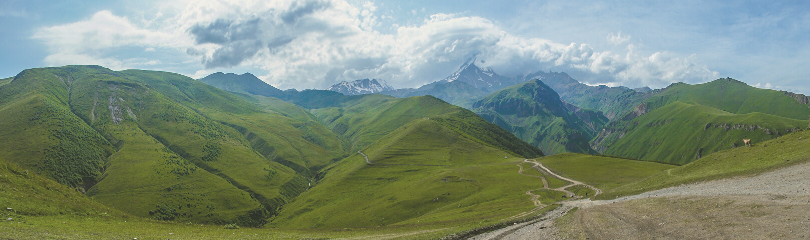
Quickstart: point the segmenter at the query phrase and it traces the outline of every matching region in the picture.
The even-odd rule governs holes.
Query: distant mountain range
[[[392,91],[395,89],[388,85],[384,80],[370,79],[362,79],[349,82],[343,81],[328,88],[327,90],[341,93],[345,95],[356,95],[378,93],[386,91]]]
[[[777,120],[766,117],[768,124],[750,117],[729,118],[720,123],[716,120],[704,119],[704,125],[723,124],[755,126],[769,129],[765,137],[736,133],[732,131],[718,135],[713,142],[703,137],[674,148],[663,141],[648,139],[654,128],[649,127],[698,117],[674,115],[647,114],[676,101],[691,105],[672,106],[662,109],[716,109],[738,114],[737,105],[753,105],[739,96],[768,95],[766,103],[783,102],[777,106],[754,109],[741,113],[760,112],[775,117],[786,117],[797,120],[805,120],[809,112],[810,97],[794,93],[756,89],[732,79],[719,80],[714,82],[740,83],[731,85],[709,84],[694,85],[676,84],[667,88],[654,90],[647,87],[632,89],[626,87],[590,86],[582,83],[562,72],[538,72],[510,78],[499,75],[491,69],[482,69],[476,65],[474,57],[459,67],[457,71],[445,78],[417,88],[396,89],[386,88],[383,81],[366,79],[338,84],[329,89],[348,95],[354,95],[364,90],[400,98],[430,95],[452,104],[472,110],[487,120],[509,131],[516,136],[549,154],[567,152],[590,153],[601,153],[660,162],[683,164],[712,152],[741,144],[732,141],[735,136],[743,136],[759,140],[768,139],[801,126],[800,122]],[[274,92],[276,97],[302,106],[317,107],[329,106],[336,96],[326,91],[299,91]],[[642,136],[655,144],[640,146],[636,140],[626,139],[625,135]],[[718,103],[730,101],[736,103],[725,107],[717,107]],[[708,102],[706,95],[726,97]],[[644,121],[648,121],[648,127],[636,125]],[[652,154],[661,151],[682,153]],[[756,100],[762,97],[749,97]],[[677,110],[682,114],[689,112]],[[739,89],[732,92],[728,89]]]

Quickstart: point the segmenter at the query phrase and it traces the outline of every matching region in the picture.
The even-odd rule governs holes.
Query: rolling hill
[[[539,80],[534,80],[506,88],[491,94],[474,103],[473,110],[485,119],[507,129],[520,138],[541,149],[544,153],[551,154],[566,152],[595,153],[590,147],[589,140],[595,135],[608,120],[600,113],[575,107],[561,101],[556,92]]]
[[[513,153],[521,150],[504,151],[493,147],[503,143],[474,130],[486,128],[490,124],[482,120],[472,122],[450,115],[416,119],[405,124],[361,150],[372,164],[367,163],[362,154],[355,154],[328,168],[322,181],[290,204],[269,226],[284,228],[329,228],[393,226],[418,226],[429,224],[489,222],[531,209],[525,197],[526,189],[536,188],[538,180],[517,174],[516,161],[522,161],[523,157]],[[494,212],[495,207],[501,211]]]
[[[742,138],[752,139],[756,142],[765,141],[797,130],[807,125],[806,119],[810,114],[810,108],[785,92],[755,88],[730,78],[726,78],[699,85],[674,84],[645,100],[631,112],[619,119],[610,123],[591,143],[594,148],[606,154],[670,163],[685,164],[716,151],[742,146]]]
[[[650,91],[649,88],[642,88],[638,91],[621,86],[617,87],[609,87],[604,85],[596,86],[590,86],[582,83],[572,78],[567,74],[563,72],[546,72],[541,71],[523,76],[523,80],[539,79],[556,91],[562,100],[581,108],[592,109],[603,112],[606,117],[611,120],[621,117],[638,105],[645,99],[656,92],[655,90]]]
[[[137,70],[115,71],[96,66],[69,66],[60,68],[29,69],[22,72],[10,83],[0,87],[0,111],[5,116],[13,116],[0,120],[3,158],[44,175],[69,186],[87,190],[87,194],[101,202],[137,216],[166,220],[178,220],[211,223],[238,223],[244,226],[261,225],[285,203],[305,190],[314,171],[345,155],[338,137],[315,121],[287,117],[231,94],[178,74]]]

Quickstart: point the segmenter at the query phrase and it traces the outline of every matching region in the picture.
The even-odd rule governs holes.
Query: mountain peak
[[[513,84],[512,80],[510,79],[499,75],[489,68],[483,69],[475,65],[476,58],[472,57],[462,64],[456,72],[443,80],[443,81],[452,82],[458,80],[463,81],[475,87],[476,88],[486,92],[492,92]]]
[[[232,73],[228,73],[216,72],[198,80],[205,83],[227,91],[252,94],[266,96],[278,96],[282,91],[266,83],[251,73],[245,73],[240,75]]]
[[[333,91],[341,93],[345,95],[356,95],[377,93],[385,91],[391,91],[395,89],[388,85],[386,81],[382,80],[374,79],[360,79],[351,82],[343,81],[331,86],[327,90]]]

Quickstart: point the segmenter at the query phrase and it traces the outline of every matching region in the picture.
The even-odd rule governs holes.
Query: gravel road
[[[593,201],[585,199],[563,202],[563,206],[559,210],[548,214],[539,220],[513,226],[477,236],[470,239],[557,239],[558,230],[553,225],[555,219],[562,216],[575,206],[585,210],[592,207],[642,199],[657,198],[673,198],[694,196],[713,197],[743,196],[748,197],[773,196],[781,196],[778,204],[802,204],[806,206],[808,200],[799,197],[810,196],[810,162],[753,176],[731,178],[678,186],[610,200],[601,200]]]

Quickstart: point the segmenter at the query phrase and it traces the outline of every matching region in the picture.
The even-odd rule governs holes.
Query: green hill
[[[26,217],[39,216],[75,216],[79,217],[96,216],[127,217],[126,214],[101,204],[71,188],[18,166],[0,158],[0,206],[4,206],[0,212],[0,218],[4,220],[11,218],[16,221],[24,221]]]
[[[785,134],[796,131],[802,126],[806,126],[808,122],[756,112],[744,114],[733,114],[711,107],[680,102],[674,102],[652,111],[633,120],[632,125],[627,128],[627,132],[603,153],[610,155],[671,163],[682,165],[707,155],[711,153],[744,145],[742,139],[751,139],[755,144]]]
[[[416,119],[427,118],[455,116],[454,118],[440,118],[449,121],[457,121],[466,122],[471,124],[459,124],[453,126],[469,126],[471,131],[473,126],[486,129],[477,129],[478,133],[491,139],[498,139],[492,142],[494,146],[521,155],[530,157],[542,155],[541,151],[521,141],[515,141],[514,136],[496,126],[487,123],[470,111],[447,103],[432,96],[423,96],[404,98],[400,99],[382,95],[374,94],[372,95],[364,95],[343,103],[338,107],[332,107],[313,109],[312,113],[319,118],[336,133],[342,136],[350,146],[351,152],[354,152],[365,147],[398,128]]]
[[[361,154],[355,154],[328,168],[323,180],[283,209],[281,214],[272,221],[269,226],[285,228],[329,228],[393,226],[419,226],[429,224],[445,224],[458,225],[484,222],[493,223],[509,216],[532,209],[524,193],[528,189],[538,188],[538,179],[517,174],[516,162],[522,161],[522,157],[491,147],[498,143],[489,141],[472,131],[449,120],[452,116],[444,120],[440,117],[423,118],[414,120],[398,128],[362,150],[373,164],[367,164]],[[482,121],[479,125],[492,125]]]
[[[10,78],[0,79],[0,86],[10,83],[13,79],[13,77],[8,77]]]
[[[595,153],[590,147],[588,142],[608,120],[599,113],[565,104],[552,89],[539,80],[534,80],[505,88],[491,94],[474,103],[473,110],[485,119],[507,129],[520,138],[541,149],[544,153],[551,154],[566,152]]]
[[[246,73],[239,75],[232,73],[227,73],[217,72],[197,80],[226,91],[256,95],[265,96],[281,96],[282,91],[266,83],[249,73]]]
[[[98,66],[69,66],[60,68],[29,69],[16,76],[12,82],[0,87],[0,112],[7,118],[0,119],[1,157],[67,185],[83,189],[96,200],[134,215],[165,220],[223,223],[236,222],[243,226],[260,225],[284,204],[305,190],[312,172],[345,155],[338,137],[316,121],[299,117],[293,118],[181,75],[171,73],[133,70],[116,72]],[[295,113],[289,106],[281,107]]]
[[[671,163],[684,164],[716,151],[741,146],[743,137],[757,142],[771,139],[805,126],[810,110],[806,104],[799,101],[786,92],[754,88],[736,80],[726,78],[699,85],[673,84],[645,100],[631,112],[607,125],[591,143],[594,148],[606,154]]]
[[[685,165],[670,169],[647,178],[617,187],[599,197],[602,199],[609,199],[678,185],[717,179],[757,174],[785,167],[810,161],[810,151],[806,150],[810,143],[810,131],[803,130],[798,132],[754,144],[750,147],[740,147],[717,152]]]
[[[641,92],[630,89],[626,87],[609,87],[604,85],[596,86],[590,86],[579,82],[563,72],[543,72],[541,71],[524,76],[524,79],[539,79],[556,91],[562,100],[566,102],[582,108],[591,109],[602,112],[608,119],[613,120],[623,116],[648,97],[658,91],[645,92]]]

